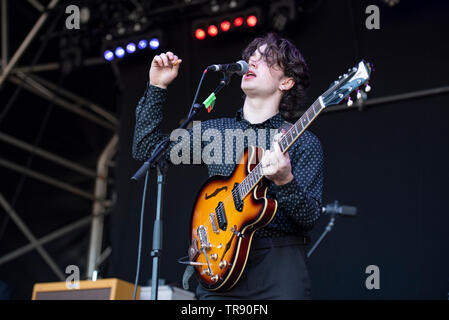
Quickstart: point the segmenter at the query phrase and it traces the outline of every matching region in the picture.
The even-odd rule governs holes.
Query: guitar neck
[[[321,112],[324,108],[324,104],[320,96],[304,113],[279,140],[279,144],[280,148],[283,153],[287,152],[290,148],[302,134],[306,129],[312,122]],[[241,199],[243,199],[263,177],[261,163],[256,165],[256,166],[241,183],[238,188]]]
[[[324,109],[324,105],[322,101],[320,96],[304,113],[291,127],[287,132],[283,134],[279,141],[280,148],[283,153],[287,152],[288,150],[302,134],[306,129],[320,113]]]

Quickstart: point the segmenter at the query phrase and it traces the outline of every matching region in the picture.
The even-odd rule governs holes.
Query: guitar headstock
[[[368,84],[370,77],[372,69],[372,65],[363,60],[358,63],[358,65],[348,70],[348,73],[341,75],[321,97],[325,107],[327,107],[338,104],[345,99],[348,98],[348,106],[352,106],[352,101],[350,95],[352,92],[357,91],[357,97],[359,100],[362,96],[360,88],[365,85],[365,92],[369,92],[371,88]]]

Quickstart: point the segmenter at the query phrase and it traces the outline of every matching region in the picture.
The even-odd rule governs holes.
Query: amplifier
[[[79,281],[79,288],[68,288],[66,282],[36,283],[33,288],[32,300],[132,300],[134,291],[134,285],[128,282],[114,278],[109,279],[100,279],[96,281],[85,280]],[[136,299],[139,299],[140,295],[140,287],[138,286],[136,295]]]

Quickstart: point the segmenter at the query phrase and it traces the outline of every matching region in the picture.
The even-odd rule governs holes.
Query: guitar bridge
[[[214,232],[214,233],[218,234],[219,232],[219,231],[216,224],[215,215],[214,213],[210,213],[209,215],[212,226],[212,228]]]

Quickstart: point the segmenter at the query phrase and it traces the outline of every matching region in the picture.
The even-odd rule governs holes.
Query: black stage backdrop
[[[363,111],[332,112],[321,115],[310,128],[320,139],[325,153],[325,175],[324,204],[337,200],[343,204],[358,206],[358,215],[354,218],[337,218],[335,226],[310,258],[309,263],[313,287],[313,297],[317,299],[446,299],[449,291],[449,256],[447,195],[449,176],[449,98],[447,94],[370,107]],[[448,85],[449,63],[449,46],[447,41],[449,5],[440,1],[401,1],[396,7],[389,7],[380,2],[375,2],[380,8],[380,30],[366,30],[365,25],[365,7],[371,3],[364,1],[324,1],[318,10],[305,14],[284,32],[302,51],[310,67],[313,79],[308,100],[310,104],[339,75],[362,58],[372,62],[375,67],[371,83],[373,89],[369,96],[374,98]],[[123,91],[121,113],[120,142],[117,173],[118,187],[118,204],[112,216],[111,233],[113,249],[110,275],[133,282],[136,269],[140,207],[143,182],[133,183],[129,179],[141,163],[132,159],[131,152],[136,104],[145,89],[151,55],[120,63]],[[183,59],[179,77],[169,88],[169,98],[164,110],[163,130],[168,133],[186,116],[202,71],[209,64],[237,61],[244,46],[263,30],[223,36],[210,41],[192,41],[189,23],[181,21],[167,30],[161,51],[171,50]],[[164,223],[163,252],[161,260],[161,277],[172,283],[181,284],[184,267],[175,261],[185,255],[188,244],[190,211],[196,192],[207,177],[206,167],[193,166],[170,166],[165,191],[163,218]],[[144,224],[143,250],[140,283],[145,285],[151,276],[151,247],[156,198],[156,172],[152,172]],[[233,115],[243,102],[239,79],[234,78],[232,83],[219,94],[215,108],[211,114],[203,113],[200,119]],[[370,265],[377,265],[380,271],[380,290],[367,290],[365,269]],[[219,75],[208,75],[200,96],[201,101],[218,84]],[[329,219],[323,215],[311,234],[314,242],[321,235]]]

